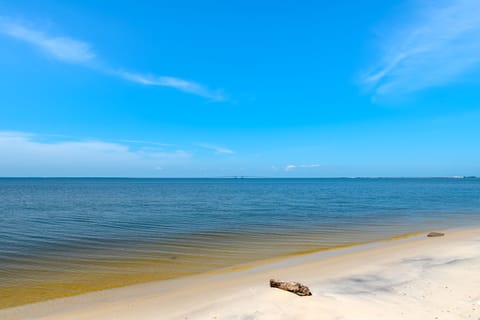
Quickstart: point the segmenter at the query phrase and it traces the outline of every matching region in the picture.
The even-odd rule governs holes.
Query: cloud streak
[[[180,149],[174,149],[170,151],[165,151],[161,149],[143,148],[132,150],[128,145],[97,140],[75,140],[71,139],[52,142],[41,141],[45,137],[29,133],[19,132],[0,131],[0,149],[2,153],[9,156],[0,157],[0,176],[124,176],[128,175],[141,176],[154,176],[159,167],[175,170],[174,169],[185,164],[191,157],[190,153]]]
[[[21,25],[0,19],[0,31],[6,35],[28,43],[36,47],[55,58],[62,61],[74,63],[85,63],[93,61],[95,59],[95,55],[88,43],[66,37],[62,37],[50,36],[42,32],[31,29]]]
[[[215,145],[207,144],[198,144],[200,147],[214,151],[215,153],[222,154],[233,154],[236,152],[232,150],[231,149]]]
[[[401,94],[412,92],[431,87],[442,85],[459,80],[464,74],[480,68],[480,17],[478,13],[480,9],[480,2],[473,0],[449,0],[433,2],[428,5],[419,5],[412,11],[408,20],[390,28],[382,34],[380,58],[377,63],[361,76],[361,82],[365,88],[376,95]]]
[[[321,166],[322,165],[317,164],[301,165],[295,165],[292,164],[285,166],[284,170],[288,172],[296,169],[303,168],[317,168]]]
[[[40,50],[49,56],[63,62],[94,66],[96,70],[141,85],[172,88],[187,93],[203,97],[215,101],[222,101],[226,100],[221,90],[211,90],[205,86],[195,82],[175,77],[167,76],[143,75],[143,74],[127,71],[114,71],[115,69],[108,66],[101,65],[98,60],[96,54],[89,43],[68,37],[64,36],[55,36],[20,23],[11,20],[4,17],[0,17],[0,33],[12,38],[25,42],[34,47]]]
[[[187,93],[193,94],[207,98],[216,101],[224,101],[225,98],[221,90],[213,91],[202,85],[195,82],[173,77],[165,76],[153,76],[121,71],[116,73],[116,74],[126,80],[144,85],[151,86],[156,86],[173,88]]]

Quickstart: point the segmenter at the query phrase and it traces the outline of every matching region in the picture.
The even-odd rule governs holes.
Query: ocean
[[[48,299],[149,281],[169,279],[271,258],[316,251],[400,236],[411,233],[436,229],[480,225],[480,179],[429,178],[327,179],[155,179],[61,178],[1,178],[0,183],[0,309]]]

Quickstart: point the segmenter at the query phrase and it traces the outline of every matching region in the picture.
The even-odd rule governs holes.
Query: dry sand
[[[480,319],[480,228],[464,230],[446,230],[444,237],[428,238],[423,235],[409,239],[397,240],[299,256],[265,264],[215,272],[174,280],[155,282],[86,294],[74,297],[54,300],[8,309],[0,310],[0,319],[45,319],[52,320],[63,319],[88,320],[97,319],[246,319],[408,319]],[[309,286],[314,296],[302,297],[268,286],[270,278],[298,281]]]

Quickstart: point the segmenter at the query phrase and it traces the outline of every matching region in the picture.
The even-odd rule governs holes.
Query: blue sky
[[[141,177],[197,177],[248,176],[275,177],[433,176],[480,175],[480,129],[480,89],[480,3],[474,0],[424,1],[283,1],[274,5],[270,2],[182,1],[0,1],[0,176],[118,176]]]

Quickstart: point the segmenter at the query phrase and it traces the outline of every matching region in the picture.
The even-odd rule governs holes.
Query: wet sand
[[[476,319],[480,319],[480,228],[459,230],[445,230],[445,237],[429,238],[422,235],[406,239],[401,239],[315,253],[248,265],[171,280],[152,282],[120,288],[89,293],[73,297],[57,299],[13,308],[0,310],[0,319],[219,319]],[[269,288],[268,282],[270,278],[298,281],[310,287],[313,297],[300,297],[282,290]]]

